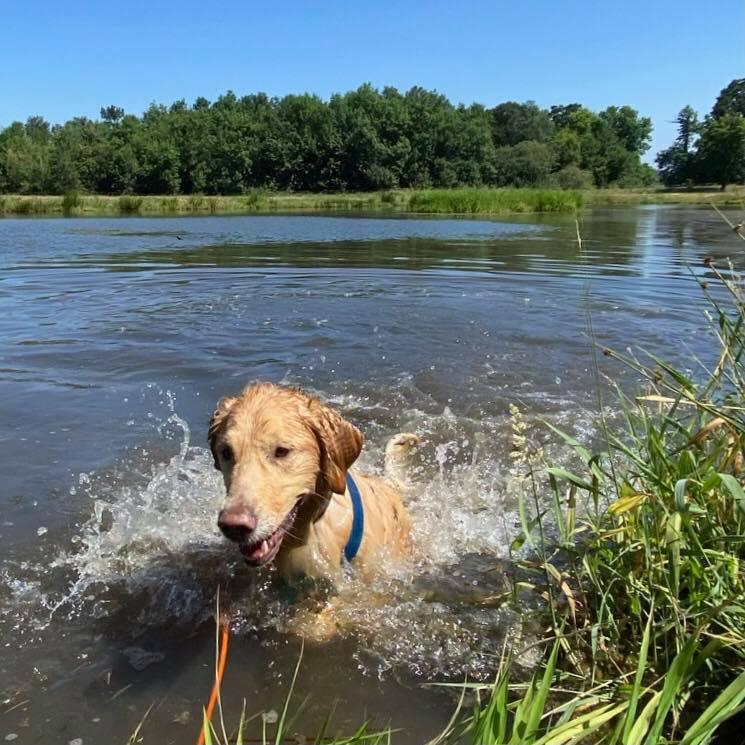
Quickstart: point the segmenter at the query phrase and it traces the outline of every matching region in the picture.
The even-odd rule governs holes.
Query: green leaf
[[[550,692],[557,661],[560,642],[558,638],[554,644],[551,654],[544,670],[544,674],[528,712],[525,731],[523,736],[525,744],[532,743],[539,724],[544,712],[546,701]]]
[[[565,480],[581,488],[591,492],[593,489],[593,485],[589,482],[574,474],[562,468],[552,467],[547,469],[547,472],[556,479]]]
[[[679,653],[674,659],[665,677],[665,682],[659,698],[659,703],[656,709],[656,715],[650,731],[644,745],[659,745],[660,736],[668,714],[682,688],[684,682],[689,674],[693,655],[698,641],[697,636],[693,635],[687,640]]]
[[[737,502],[740,510],[745,513],[745,492],[742,486],[733,475],[720,472],[719,477],[722,484]]]
[[[676,482],[674,490],[674,495],[676,507],[679,511],[685,511],[687,502],[686,491],[688,482],[688,478],[682,478]]]
[[[623,740],[623,745],[631,745],[637,743],[641,743],[644,736],[649,728],[651,719],[654,714],[663,691],[657,691],[647,703],[629,731],[628,739]]]
[[[688,729],[679,745],[699,745],[704,742],[714,734],[715,727],[736,713],[745,699],[745,671],[739,675],[725,688]]]
[[[206,709],[203,709],[203,729],[205,745],[213,745],[213,741],[212,734],[213,733],[212,726],[207,716]]]
[[[634,720],[638,703],[641,693],[641,688],[646,665],[651,633],[651,627],[653,614],[650,612],[645,629],[640,650],[633,686],[629,699],[629,706],[625,718],[622,739],[622,743],[628,743],[640,740],[640,736],[637,736],[636,740],[632,740],[630,736],[634,724]]]

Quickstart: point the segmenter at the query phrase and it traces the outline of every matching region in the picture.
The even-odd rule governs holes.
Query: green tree
[[[740,183],[745,181],[745,117],[738,113],[726,113],[718,118],[710,118],[703,127],[699,144],[698,155],[699,166],[703,179],[718,183],[723,191],[729,183]]]
[[[491,110],[492,124],[492,135],[495,146],[511,146],[523,141],[528,140],[539,142],[547,142],[552,136],[554,124],[547,111],[540,109],[532,100],[525,103],[508,102],[497,105]]]
[[[506,146],[497,149],[495,161],[496,181],[499,186],[533,187],[545,185],[548,181],[555,162],[554,155],[550,147],[544,143],[529,141],[523,141],[514,146]]]
[[[125,112],[123,108],[113,105],[108,105],[110,106],[100,108],[100,116],[103,121],[111,124],[115,124],[123,118],[125,114]]]
[[[673,145],[657,154],[656,160],[663,182],[668,185],[677,185],[693,181],[696,175],[695,171],[696,165],[695,143],[701,128],[697,114],[691,106],[685,106],[678,114],[675,120],[678,126],[678,134]]]
[[[728,113],[738,113],[745,116],[745,78],[732,80],[720,93],[713,107],[711,114],[714,118],[720,118]]]
[[[600,118],[607,124],[627,151],[641,155],[649,149],[652,130],[652,120],[647,117],[640,117],[637,111],[629,106],[610,106],[599,114]]]

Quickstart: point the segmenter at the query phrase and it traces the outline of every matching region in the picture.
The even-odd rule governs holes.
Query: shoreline
[[[731,207],[743,207],[745,200],[745,188],[737,186],[724,191],[694,191],[599,189],[576,191],[513,188],[495,189],[483,188],[405,190],[345,193],[284,193],[255,191],[244,195],[224,196],[184,195],[129,195],[115,196],[86,194],[48,195],[0,195],[0,217],[29,216],[47,216],[240,215],[300,211],[320,211],[482,215],[545,213],[572,213],[583,207],[654,204]]]

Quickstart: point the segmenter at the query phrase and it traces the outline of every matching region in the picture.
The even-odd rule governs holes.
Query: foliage
[[[691,638],[671,662],[667,676],[648,687],[642,686],[651,636],[648,627],[642,639],[632,685],[602,685],[572,695],[564,685],[559,690],[553,685],[560,671],[558,661],[563,639],[556,640],[544,668],[536,671],[527,685],[510,685],[511,659],[503,660],[494,683],[487,688],[478,685],[464,686],[486,695],[484,704],[478,699],[471,715],[460,721],[456,717],[443,734],[428,745],[438,745],[442,742],[471,742],[477,745],[572,745],[582,740],[613,745],[664,745],[670,742],[666,733],[676,733],[681,716],[685,716],[691,680],[698,666],[707,662],[708,651],[696,654],[696,638]],[[678,742],[682,745],[702,745],[709,742],[722,724],[739,714],[745,706],[745,673],[740,673],[724,688],[710,705],[691,720]]]
[[[703,129],[699,145],[699,168],[703,180],[718,183],[723,190],[729,183],[742,183],[745,179],[745,117],[738,113],[726,113],[719,118],[711,118]]]
[[[543,110],[534,103],[507,102],[488,109],[479,104],[455,105],[439,93],[416,86],[403,93],[390,86],[379,90],[368,84],[343,94],[335,94],[327,101],[309,94],[271,98],[262,93],[239,97],[230,91],[211,102],[201,96],[190,107],[183,99],[168,106],[153,103],[141,116],[133,116],[116,105],[102,106],[98,122],[80,116],[53,127],[38,115],[0,130],[0,193],[29,194],[62,194],[73,191],[110,195],[133,194],[241,195],[256,189],[315,192],[495,186],[545,185],[553,172],[571,163],[591,172],[596,186],[612,184],[639,165],[639,156],[646,148],[651,124],[628,106],[610,107],[598,115],[578,105]]]
[[[678,136],[671,146],[657,154],[656,159],[663,182],[668,185],[718,183],[724,190],[729,183],[742,183],[745,179],[745,79],[738,79],[733,81],[721,91],[710,114],[703,123],[699,123],[697,113],[689,106],[684,107],[677,116]]]
[[[556,178],[560,187],[564,189],[574,189],[579,190],[591,188],[593,183],[592,173],[579,168],[575,163],[569,163],[556,173]]]
[[[745,117],[745,78],[732,80],[720,93],[715,103],[711,113],[713,118],[720,118],[726,114],[731,113],[739,114]]]
[[[538,142],[549,142],[553,133],[554,125],[548,112],[539,108],[534,102],[530,101],[525,103],[509,102],[497,105],[491,111],[492,138],[495,146],[513,146],[526,140]]]
[[[579,192],[551,190],[527,189],[460,189],[446,190],[424,190],[413,192],[407,206],[411,211],[429,213],[460,213],[469,214],[511,212],[572,212],[582,205],[582,196]]]
[[[673,145],[657,154],[656,159],[663,182],[668,185],[675,185],[694,181],[696,176],[696,167],[694,147],[701,129],[697,114],[691,106],[686,106],[677,114],[678,135]]]
[[[502,186],[513,185],[519,187],[531,187],[544,186],[548,183],[555,161],[553,153],[548,145],[533,141],[524,141],[512,146],[506,146],[498,148],[495,155],[495,166],[497,183]]]

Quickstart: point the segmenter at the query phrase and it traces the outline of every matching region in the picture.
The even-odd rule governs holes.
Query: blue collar
[[[351,475],[347,472],[346,477],[346,481],[353,508],[353,517],[351,533],[347,543],[344,549],[344,556],[349,563],[354,559],[358,552],[362,541],[364,529],[364,508],[359,490]]]

